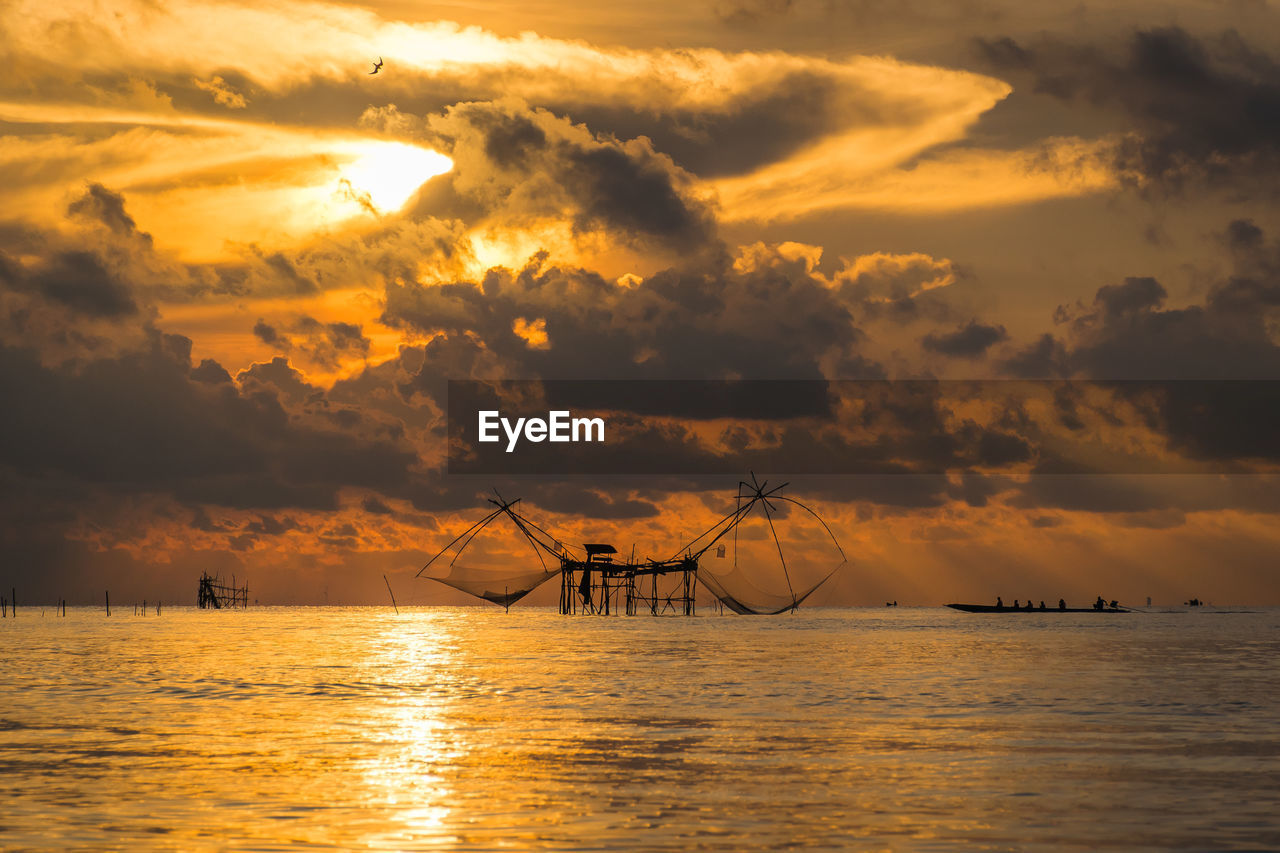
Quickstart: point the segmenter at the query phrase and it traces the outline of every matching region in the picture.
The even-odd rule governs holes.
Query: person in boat
[[[1042,599],[1039,604],[1039,610],[1043,611],[1047,609],[1044,601]]]
[[[1104,609],[1105,605],[1105,600],[1099,595],[1093,606],[1093,609],[1100,611]]]
[[[1003,609],[1004,605],[1001,597],[997,595],[996,608],[999,609]]]
[[[1058,604],[1058,610],[1066,610],[1066,603],[1064,598],[1060,598]]]
[[[1109,608],[1113,610],[1118,609],[1119,605],[1118,604],[1118,600],[1111,600],[1109,604]]]
[[[1016,609],[1020,609],[1020,605],[1019,600],[1015,599],[1013,605],[1013,609],[1018,610]]]
[[[1028,599],[1026,603],[1025,609],[1029,611],[1033,609],[1033,604],[1031,599]]]

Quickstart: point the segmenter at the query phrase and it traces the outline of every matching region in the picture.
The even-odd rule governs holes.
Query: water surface
[[[70,610],[64,619],[29,608],[0,625],[0,848],[282,849],[303,846],[382,850],[839,848],[917,850],[1152,849],[1280,849],[1280,611],[988,616],[937,609],[811,610],[783,617],[573,618],[542,610],[321,608],[262,608],[230,613],[167,608],[160,617]]]

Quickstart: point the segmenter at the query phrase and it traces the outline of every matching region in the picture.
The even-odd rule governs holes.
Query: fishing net
[[[838,568],[806,589],[784,594],[767,592],[755,585],[741,569],[735,567],[722,574],[715,574],[704,568],[699,569],[698,580],[706,588],[727,608],[740,615],[776,615],[796,608],[835,573]]]
[[[447,576],[427,578],[504,607],[515,603],[546,581],[561,574],[559,567],[549,571],[543,570],[510,575],[483,569],[472,568],[454,564]]]
[[[770,489],[754,481],[740,484],[736,509],[693,542],[699,550],[690,551],[701,560],[697,578],[726,608],[739,615],[773,615],[795,609],[848,562],[834,534],[817,513],[799,501],[780,495],[781,486]],[[807,531],[780,534],[780,527],[796,526],[792,514],[809,523]],[[728,564],[724,569],[712,568],[722,558]],[[762,577],[766,584],[777,589],[773,592],[762,588]],[[715,557],[707,560],[708,552],[713,552]]]
[[[434,564],[447,566],[449,572],[444,575],[424,575],[429,579],[501,606],[508,607],[523,598],[549,579],[560,575],[559,554],[568,552],[567,546],[514,510],[517,501],[491,501],[497,508],[453,540],[431,559],[418,573],[419,578]],[[531,568],[526,558],[518,558],[510,548],[491,553],[478,543],[482,532],[494,522],[503,517],[512,523],[518,540],[524,540],[532,549],[538,563],[538,569]]]

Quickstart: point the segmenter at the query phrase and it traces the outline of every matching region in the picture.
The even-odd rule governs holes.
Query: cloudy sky
[[[383,602],[383,572],[410,603],[459,602],[448,589],[409,578],[482,508],[494,485],[569,541],[605,540],[658,558],[730,508],[736,477],[464,478],[444,473],[444,393],[448,379],[1076,379],[1020,401],[929,396],[871,415],[844,400],[832,454],[880,448],[889,474],[794,478],[789,492],[823,511],[852,560],[817,603],[1114,597],[1280,604],[1279,393],[1260,380],[1280,379],[1280,64],[1280,13],[1261,0],[1089,4],[851,0],[689,0],[616,7],[576,3],[63,2],[0,3],[0,478],[0,584],[26,600],[192,600],[200,570],[246,576],[261,602]],[[663,425],[683,453],[749,456],[753,441],[786,441],[786,418],[706,426],[672,413]],[[1174,380],[1154,391],[1109,380]],[[802,572],[809,532],[793,533]]]

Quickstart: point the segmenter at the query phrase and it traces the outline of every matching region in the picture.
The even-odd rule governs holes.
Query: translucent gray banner
[[[538,475],[585,474],[656,475],[737,475],[749,470],[794,474],[934,474],[972,470],[1035,474],[1270,473],[1280,464],[1280,381],[878,380],[488,381],[450,381],[448,392],[448,470],[450,474]]]

